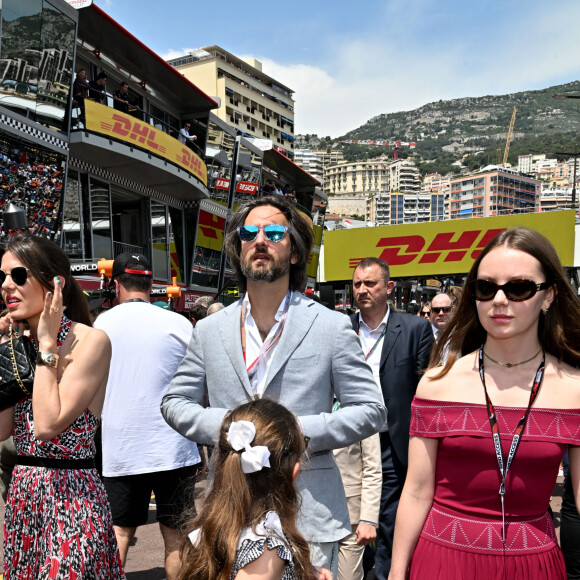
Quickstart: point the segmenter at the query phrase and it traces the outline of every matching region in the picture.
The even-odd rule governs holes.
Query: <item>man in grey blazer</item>
[[[297,485],[303,499],[298,522],[299,529],[310,544],[312,564],[332,569],[336,578],[338,541],[350,533],[351,529],[343,484],[331,450],[343,447],[376,433],[385,421],[386,413],[382,398],[348,318],[304,297],[299,291],[304,287],[306,267],[313,240],[312,225],[282,196],[270,196],[257,199],[239,209],[228,226],[225,245],[241,290],[246,292],[244,298],[197,324],[185,356],[162,402],[162,412],[167,422],[181,434],[202,445],[214,445],[217,441],[221,423],[228,410],[257,397],[268,397],[284,405],[297,415],[305,434],[310,440]],[[333,397],[340,401],[341,409],[332,414]],[[209,407],[203,406],[207,394]]]

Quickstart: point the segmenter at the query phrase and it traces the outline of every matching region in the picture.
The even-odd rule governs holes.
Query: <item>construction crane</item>
[[[507,165],[510,146],[511,141],[513,137],[513,131],[515,123],[516,115],[518,110],[517,107],[514,107],[509,127],[507,137],[506,144],[503,157],[503,166],[506,167]]]

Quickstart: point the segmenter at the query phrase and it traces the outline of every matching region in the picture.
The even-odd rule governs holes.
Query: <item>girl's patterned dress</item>
[[[115,580],[125,578],[118,551],[110,509],[105,490],[96,469],[62,469],[17,465],[13,474],[6,506],[4,530],[4,580],[82,579]],[[34,436],[34,423],[31,397],[27,397],[15,406],[13,438],[19,455],[58,459],[76,460],[93,458],[95,454],[94,436],[100,420],[87,409],[61,434],[49,441],[39,441]],[[63,317],[58,338],[58,347],[63,343],[72,322]]]

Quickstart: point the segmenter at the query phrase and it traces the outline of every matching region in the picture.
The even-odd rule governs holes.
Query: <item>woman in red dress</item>
[[[68,258],[54,242],[28,234],[20,234],[7,238],[1,260],[0,278],[2,297],[10,311],[3,323],[9,322],[23,330],[26,324],[38,353],[33,393],[0,413],[0,441],[13,435],[18,455],[7,499],[4,530],[4,580],[84,579],[115,580],[124,579],[105,489],[94,466],[94,437],[104,399],[112,347],[105,333],[91,327],[87,303],[81,290],[71,274]]]
[[[565,580],[566,572],[548,506],[566,444],[570,446],[570,468],[577,505],[580,497],[580,399],[580,304],[569,284],[554,249],[545,237],[524,227],[502,232],[481,252],[468,275],[462,300],[434,351],[431,366],[419,384],[412,408],[408,474],[398,509],[390,580],[414,579],[419,580],[535,579]],[[449,354],[444,366],[438,366],[447,344]]]

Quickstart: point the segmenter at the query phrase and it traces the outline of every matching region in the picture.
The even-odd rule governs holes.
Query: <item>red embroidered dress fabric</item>
[[[567,444],[580,445],[580,410],[557,410],[532,408],[518,451],[507,478],[505,501],[506,525],[506,544],[502,543],[502,522],[499,489],[501,481],[485,404],[477,404],[433,401],[416,397],[412,403],[410,435],[439,439],[435,480],[434,502],[426,521],[412,559],[410,579],[419,580],[464,580],[493,579],[565,580],[566,576],[562,554],[557,544],[553,523],[547,511],[560,463]],[[505,458],[508,454],[512,435],[525,409],[495,406]]]

